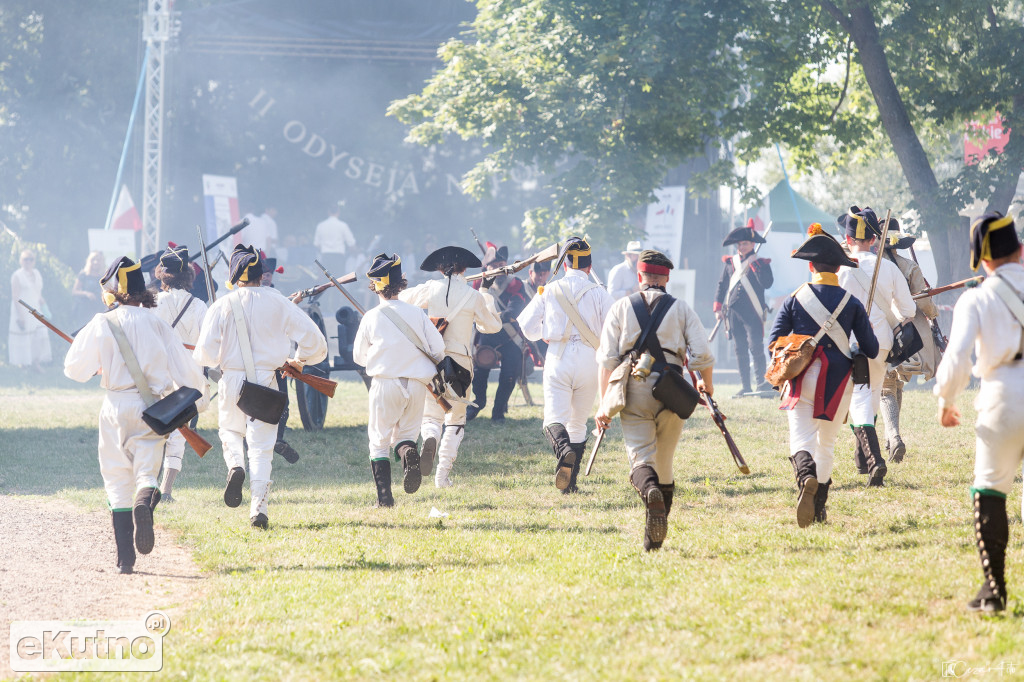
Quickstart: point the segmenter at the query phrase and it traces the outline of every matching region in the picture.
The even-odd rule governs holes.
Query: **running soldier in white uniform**
[[[1006,502],[1024,458],[1024,303],[1024,265],[1021,261],[1021,247],[1012,218],[993,211],[979,218],[971,227],[971,267],[976,270],[980,263],[987,277],[980,287],[964,292],[955,305],[948,347],[938,369],[934,391],[939,400],[939,421],[945,427],[958,426],[961,415],[955,400],[969,383],[972,373],[982,381],[975,402],[977,412],[974,480],[971,490],[974,508],[974,535],[981,558],[984,581],[976,597],[967,605],[970,610],[991,613],[1004,611],[1007,600],[1004,569],[1009,530]],[[972,369],[972,350],[977,357]]]
[[[623,436],[631,468],[630,481],[646,506],[644,548],[649,551],[660,548],[667,532],[667,521],[674,495],[673,457],[685,421],[652,396],[653,386],[666,365],[672,365],[679,372],[689,353],[689,368],[702,376],[697,386],[711,395],[714,358],[707,342],[707,333],[698,316],[683,300],[671,299],[664,313],[659,312],[659,301],[667,295],[665,289],[673,264],[663,253],[646,249],[639,257],[638,275],[641,291],[614,303],[606,318],[596,356],[599,364],[599,390],[606,399],[612,374],[633,350],[640,352],[653,350],[651,342],[646,340],[642,348],[636,348],[643,327],[634,309],[634,302],[647,308],[650,318],[663,315],[660,325],[653,331],[665,360],[655,362],[647,379],[639,382],[625,375],[625,401],[620,414]],[[606,429],[611,423],[608,400],[603,399],[594,421]]]
[[[377,507],[392,507],[394,503],[391,486],[390,450],[392,446],[403,465],[403,487],[406,493],[414,493],[420,488],[422,475],[416,441],[421,428],[428,383],[437,373],[437,365],[445,355],[445,341],[422,309],[397,299],[408,284],[402,275],[401,258],[382,253],[375,257],[367,275],[371,282],[371,289],[379,296],[380,304],[366,313],[361,321],[353,342],[353,361],[362,366],[370,377],[368,430],[370,463],[377,492]]]
[[[525,337],[532,341],[544,340],[548,344],[543,375],[544,405],[543,429],[552,447],[556,459],[555,486],[565,494],[578,492],[577,479],[587,440],[587,420],[593,407],[598,388],[598,368],[596,353],[605,319],[614,301],[605,289],[592,281],[589,276],[592,261],[590,245],[582,238],[570,237],[563,248],[566,276],[548,284],[530,302],[517,319]]]
[[[191,267],[186,246],[171,245],[161,256],[153,275],[161,282],[161,290],[157,295],[156,314],[175,329],[183,344],[195,348],[202,322],[208,308],[206,303],[191,294],[195,276],[194,271]],[[161,494],[163,502],[173,502],[172,489],[175,478],[182,468],[185,448],[185,439],[177,430],[168,435],[164,456],[164,476],[161,485]]]
[[[886,359],[893,344],[893,329],[905,319],[913,318],[916,310],[907,282],[897,266],[890,260],[882,259],[875,287],[873,304],[869,306],[868,296],[878,256],[872,252],[882,231],[874,211],[853,206],[846,215],[837,218],[837,223],[844,229],[851,256],[857,260],[859,268],[843,267],[838,274],[839,285],[858,299],[869,312],[871,325],[879,345],[878,355],[868,361],[869,384],[855,385],[850,405],[849,421],[856,440],[855,459],[859,473],[869,475],[868,486],[882,486],[887,469],[881,450],[875,424],[881,401],[881,394],[887,368]]]
[[[147,555],[154,548],[153,512],[161,496],[156,484],[167,437],[158,435],[141,419],[149,399],[159,399],[182,387],[196,388],[204,395],[195,405],[201,412],[208,404],[205,377],[170,326],[148,309],[156,306],[152,292],[147,289],[140,266],[124,256],[115,262],[101,280],[105,301],[121,303],[115,310],[98,314],[77,334],[64,361],[65,376],[83,383],[100,372],[101,386],[107,390],[99,416],[99,463],[112,519],[117,550],[117,564],[121,573],[132,574],[137,552]],[[141,392],[132,372],[137,371],[147,384]],[[131,357],[126,359],[119,343],[126,343]]]
[[[445,280],[433,280],[401,292],[398,299],[425,310],[439,328],[445,347],[445,355],[453,360],[461,370],[465,382],[455,392],[464,399],[471,385],[473,372],[472,349],[475,330],[484,335],[499,332],[502,324],[489,288],[475,290],[464,279],[465,269],[482,267],[480,259],[468,250],[457,246],[445,246],[428,255],[419,268],[428,272],[439,271],[445,276]],[[423,441],[419,467],[423,476],[430,476],[435,453],[438,459],[435,484],[438,489],[451,486],[450,474],[458,455],[458,450],[465,433],[467,402],[453,402],[453,409],[446,414],[433,398],[427,394],[424,403],[423,419],[420,431]]]
[[[315,323],[297,306],[278,292],[261,286],[262,264],[258,253],[250,246],[237,245],[231,254],[228,287],[233,289],[210,306],[202,325],[193,356],[202,366],[219,368],[223,372],[218,385],[219,401],[219,432],[228,473],[224,499],[226,506],[234,508],[241,504],[245,472],[244,438],[247,447],[251,493],[250,518],[252,527],[268,528],[268,504],[274,449],[279,425],[247,416],[238,405],[243,385],[246,381],[270,388],[276,384],[275,371],[286,362],[301,366],[322,361],[327,355],[327,342]],[[293,341],[297,345],[293,358],[288,358]]]
[[[933,298],[926,297],[915,301],[916,309],[914,324],[924,345],[919,352],[897,367],[889,369],[883,383],[880,406],[880,410],[886,426],[886,449],[890,462],[897,463],[902,461],[906,454],[906,446],[900,433],[900,415],[902,404],[903,386],[915,374],[921,375],[923,381],[927,382],[933,377],[941,360],[942,352],[933,335],[931,325],[938,315],[938,310]],[[885,248],[886,255],[897,265],[907,282],[912,296],[919,294],[930,288],[917,262],[899,255],[896,251],[911,248],[916,239],[912,236],[899,234],[899,223],[892,218]]]

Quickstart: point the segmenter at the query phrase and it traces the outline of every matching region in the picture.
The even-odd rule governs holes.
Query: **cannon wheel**
[[[295,384],[298,410],[303,427],[307,431],[318,431],[323,428],[325,421],[328,404],[328,397],[304,384],[296,381]],[[312,374],[329,379],[330,369],[329,359],[325,359],[320,364],[304,366],[303,373]],[[325,328],[322,316],[317,307],[309,311],[310,316],[324,334]]]

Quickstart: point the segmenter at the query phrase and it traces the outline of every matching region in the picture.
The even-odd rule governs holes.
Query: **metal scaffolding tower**
[[[146,67],[145,124],[143,152],[144,158],[142,233],[141,254],[149,254],[159,249],[160,240],[162,181],[162,160],[164,103],[164,77],[167,43],[176,31],[172,21],[171,0],[148,0],[147,12],[144,19],[143,37],[149,47]]]

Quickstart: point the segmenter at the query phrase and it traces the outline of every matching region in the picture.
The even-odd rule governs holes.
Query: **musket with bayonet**
[[[723,317],[718,319],[708,339],[709,343],[713,341],[723,321],[728,319],[728,302],[730,292],[726,292],[726,297]],[[746,271],[756,258],[758,252],[765,242],[758,242],[752,253],[752,257],[744,264],[741,276],[745,275]],[[771,231],[773,226],[773,221],[770,221],[762,237],[766,238]]]
[[[484,245],[480,240],[476,233],[474,228],[470,226],[470,230],[477,244],[483,255],[487,256],[487,249]]]
[[[199,457],[203,457],[211,448],[211,444],[207,441],[198,433],[187,426],[183,426],[178,429],[188,443],[195,451]],[[19,303],[25,307],[37,320],[60,337],[69,343],[74,343],[74,339],[50,322],[46,317],[19,298]]]
[[[976,276],[946,285],[930,288],[911,297],[916,300],[930,297],[960,288],[972,288],[977,286],[984,280],[984,276]]]
[[[204,273],[207,286],[207,292],[210,303],[216,302],[216,292],[213,281],[211,267],[208,258],[208,254],[203,235],[201,226],[197,224],[197,229],[200,246],[200,251],[204,264]],[[247,220],[243,221],[247,224]]]
[[[517,273],[535,263],[549,261],[558,257],[560,244],[556,242],[542,250],[523,260],[519,260],[515,261],[511,264],[465,277],[466,281],[470,282],[482,279],[488,279],[503,275],[511,275]]]
[[[209,244],[204,247],[208,250],[212,249],[228,238],[239,232],[250,224],[249,218],[244,218],[241,222],[232,227],[224,234],[219,237]],[[197,252],[189,255],[190,261],[196,260],[201,252]],[[202,242],[202,233],[200,227],[200,239]]]
[[[875,290],[879,272],[881,268],[880,260],[884,257],[884,246],[887,237],[891,216],[891,208],[887,212],[879,244],[879,250],[880,252],[873,271],[866,307],[866,313],[870,316],[873,300],[873,295]]]

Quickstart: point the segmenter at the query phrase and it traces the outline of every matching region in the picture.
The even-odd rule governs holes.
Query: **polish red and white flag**
[[[139,214],[131,198],[130,194],[126,185],[122,185],[115,207],[111,229],[122,229],[138,231],[142,229],[142,222]]]

